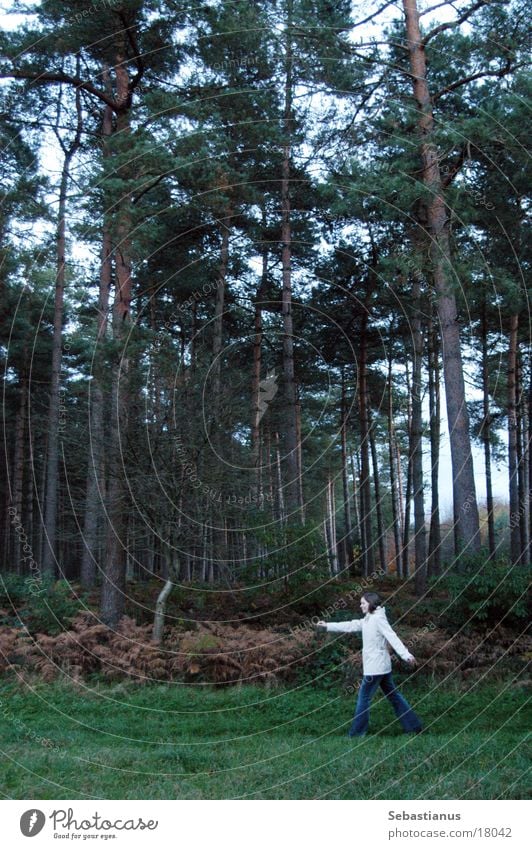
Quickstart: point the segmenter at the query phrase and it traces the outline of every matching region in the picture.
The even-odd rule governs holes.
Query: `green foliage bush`
[[[263,567],[268,577],[268,588],[275,593],[279,588],[279,582],[287,583],[293,591],[304,590],[307,585],[326,578],[330,575],[322,536],[318,529],[309,529],[296,523],[285,527],[280,534],[278,530],[269,528],[257,531],[255,535],[269,552],[263,560]]]
[[[298,684],[310,684],[314,687],[337,690],[345,681],[348,670],[347,665],[349,658],[349,648],[346,641],[326,639],[324,634],[319,634],[315,639],[309,649],[308,658],[304,665],[299,668],[297,675]]]
[[[87,606],[85,597],[77,595],[68,581],[62,580],[56,582],[44,581],[37,585],[18,575],[9,574],[2,577],[0,584],[0,606],[3,611],[0,622],[9,626],[23,625],[32,633],[41,633],[56,635],[68,628],[72,619]]]
[[[8,611],[14,606],[16,607],[23,603],[29,592],[27,579],[20,575],[13,573],[9,573],[4,575],[0,576],[0,610]]]
[[[450,604],[443,606],[442,619],[453,626],[466,626],[471,628],[492,627],[500,623],[509,627],[520,627],[528,616],[528,601],[530,581],[530,571],[527,567],[519,566],[512,567],[505,559],[489,561],[487,553],[461,560],[461,573],[450,573],[444,577],[436,580],[438,591],[445,588],[449,594]]]

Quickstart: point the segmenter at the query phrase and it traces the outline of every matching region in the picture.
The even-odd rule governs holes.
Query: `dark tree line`
[[[419,10],[415,0],[405,0],[402,16],[392,4],[280,0],[250,3],[213,0],[193,9],[176,3],[133,0],[99,5],[43,0],[20,28],[1,33],[0,112],[4,198],[0,212],[4,418],[2,569],[49,580],[64,576],[100,593],[102,618],[114,625],[123,613],[128,581],[156,576],[163,581],[159,613],[174,582],[197,582],[230,587],[384,572],[413,580],[420,595],[445,566],[486,549],[486,561],[507,551],[513,566],[529,562],[532,406],[527,283],[530,197],[526,178],[527,8],[520,0],[465,1]],[[439,479],[442,432],[450,439],[453,519],[443,523]],[[491,470],[503,458],[509,468],[507,521],[497,523]],[[486,506],[482,513],[473,460],[475,444],[484,459]]]

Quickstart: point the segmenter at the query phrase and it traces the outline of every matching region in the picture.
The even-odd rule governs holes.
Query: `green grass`
[[[403,735],[388,704],[377,696],[372,707],[371,732],[366,738],[349,740],[346,735],[354,700],[340,691],[319,689],[309,684],[294,690],[247,686],[228,688],[180,684],[137,686],[130,684],[109,685],[96,682],[84,689],[64,683],[17,686],[5,682],[0,687],[0,722],[3,756],[1,791],[8,798],[56,799],[83,798],[116,799],[306,799],[311,798],[356,799],[526,798],[527,695],[522,686],[510,680],[459,688],[447,682],[405,682],[401,689],[427,725],[424,735]],[[46,737],[54,749],[42,744]]]

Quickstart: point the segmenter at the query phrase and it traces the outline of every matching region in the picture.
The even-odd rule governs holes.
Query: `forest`
[[[318,642],[311,622],[358,608],[357,594],[370,587],[391,597],[416,632],[425,673],[438,676],[508,661],[519,678],[532,530],[532,363],[529,302],[530,190],[527,170],[530,104],[530,9],[524,0],[252,0],[29,0],[4,9],[0,55],[1,208],[0,349],[3,373],[1,498],[0,665],[9,689],[18,675],[34,674],[54,688],[62,678],[216,683],[318,680],[330,670],[349,689],[352,655]],[[433,659],[437,638],[463,628],[464,641]],[[501,654],[483,657],[485,628],[496,628]]]

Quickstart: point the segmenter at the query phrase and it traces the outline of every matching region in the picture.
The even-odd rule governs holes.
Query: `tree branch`
[[[125,14],[122,12],[118,12],[119,17],[123,24],[131,47],[133,51],[133,56],[137,69],[136,74],[129,83],[128,88],[131,95],[140,82],[145,72],[145,68],[140,50],[139,50],[135,32],[134,31],[134,25],[129,26]]]
[[[453,21],[441,24],[437,26],[425,36],[421,43],[425,47],[430,40],[440,33],[448,29],[454,28],[464,22],[476,11],[484,6],[489,5],[493,0],[478,0],[469,8],[463,14]]]
[[[29,80],[35,83],[64,83],[75,86],[76,88],[84,90],[93,95],[112,108],[115,113],[122,111],[123,107],[112,98],[88,82],[61,72],[51,73],[45,72],[39,73],[34,71],[13,69],[12,71],[0,71],[0,79],[24,79]]]
[[[444,188],[448,187],[454,179],[462,167],[465,161],[470,158],[470,143],[466,142],[462,147],[458,156],[448,170],[444,171],[440,169],[442,177],[442,184]]]
[[[168,175],[166,173],[159,176],[156,180],[151,183],[136,195],[132,202],[133,204],[137,204],[141,197],[154,188]]]
[[[441,97],[472,81],[486,77],[502,77],[528,64],[527,62],[523,62],[513,65],[509,60],[505,66],[495,71],[490,71],[486,70],[477,72],[461,79],[445,87],[431,97],[434,103]]]

